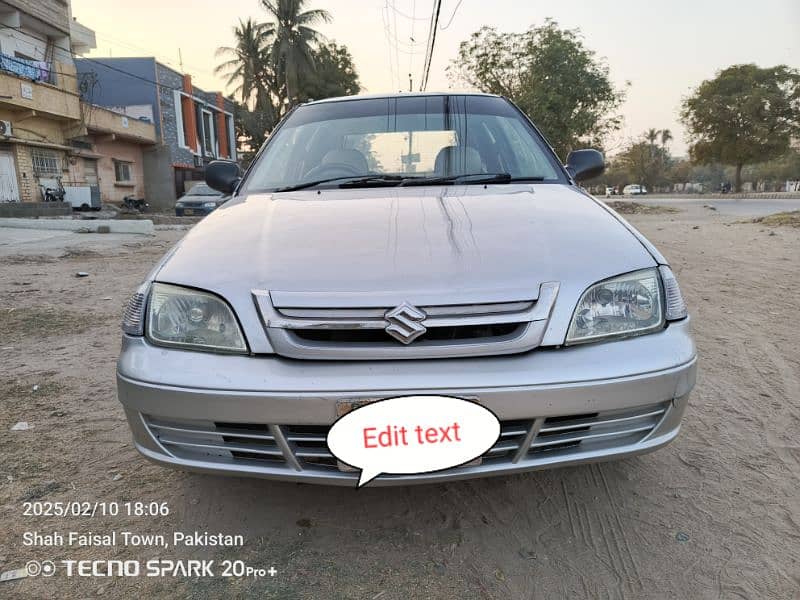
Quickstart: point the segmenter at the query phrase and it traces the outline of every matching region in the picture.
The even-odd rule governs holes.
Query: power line
[[[381,17],[383,22],[385,39],[386,39],[388,55],[388,63],[392,89],[394,89],[396,80],[394,69],[394,61],[392,49],[391,34],[389,25],[388,0],[381,10]]]
[[[387,0],[387,6],[389,6],[393,9],[394,15],[393,19],[394,29],[395,55],[395,61],[396,71],[398,78],[398,84],[396,89],[400,88],[401,79],[400,70],[400,60],[399,43],[400,43],[397,24],[397,16],[398,12],[395,6],[395,0]]]
[[[458,2],[455,7],[451,16],[446,25],[440,27],[441,30],[445,30],[451,25],[460,6],[463,1],[464,0],[458,0]]]
[[[415,35],[416,13],[416,0],[413,0],[412,5],[412,12],[411,29],[410,40],[416,44]],[[414,54],[409,52],[409,65],[408,69],[409,73],[409,78],[411,78]],[[411,83],[409,87],[411,90]]]
[[[395,8],[392,9],[400,16],[413,21],[424,21],[428,19],[425,17],[416,17],[415,12],[415,10],[413,15],[410,15],[399,10]]]
[[[428,80],[435,44],[437,28],[441,9],[441,0],[436,0],[434,4],[432,16],[429,32],[429,45],[426,53],[425,64],[423,71],[423,75],[421,83],[420,91],[425,91],[427,86]]]
[[[174,62],[161,55],[156,54],[151,51],[150,50],[123,40],[113,37],[106,33],[96,30],[95,31],[96,37],[104,40],[108,43],[111,43],[125,47],[145,53],[172,67],[176,66]],[[209,75],[215,75],[209,70],[200,68],[195,65],[186,63],[185,66],[189,70],[202,73]],[[180,72],[185,72],[182,68]]]

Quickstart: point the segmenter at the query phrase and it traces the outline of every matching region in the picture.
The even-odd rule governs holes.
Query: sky
[[[486,24],[505,32],[519,32],[552,18],[562,27],[580,29],[585,45],[606,62],[615,85],[626,90],[626,99],[619,112],[624,116],[624,128],[606,144],[611,153],[650,128],[670,129],[676,139],[670,144],[674,156],[686,154],[687,140],[678,116],[682,99],[701,82],[732,63],[755,63],[763,67],[779,64],[800,68],[800,0],[671,0],[657,3],[638,0],[573,0],[566,2],[531,0],[443,0],[427,90],[464,89],[446,78],[445,68],[457,56],[459,43]],[[206,90],[225,90],[224,81],[213,74],[216,47],[233,45],[233,27],[245,17],[266,20],[266,14],[257,0],[72,0],[73,17],[97,33],[97,47],[88,57],[154,56],[173,67],[192,74],[195,84]],[[327,9],[335,20],[318,28],[325,36],[350,48],[365,93],[408,90],[408,76],[411,72],[415,88],[419,87],[432,9],[436,0],[309,0],[309,7]]]

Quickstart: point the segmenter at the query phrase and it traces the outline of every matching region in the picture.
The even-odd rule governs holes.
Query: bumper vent
[[[273,467],[281,466],[293,471],[351,471],[345,466],[339,464],[327,447],[326,438],[330,426],[300,425],[276,425],[189,421],[181,422],[167,421],[143,415],[143,420],[151,434],[169,454],[177,458],[227,464],[243,463]],[[501,422],[501,433],[497,443],[480,458],[481,463],[499,466],[516,463],[535,463],[538,458],[563,457],[566,461],[574,454],[633,445],[644,441],[668,413],[671,403],[665,402],[656,405],[595,413]]]

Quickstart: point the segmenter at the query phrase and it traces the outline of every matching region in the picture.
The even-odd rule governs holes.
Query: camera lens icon
[[[54,575],[56,571],[55,564],[51,561],[43,561],[41,562],[33,560],[26,563],[26,571],[29,577],[35,577],[40,575],[44,577],[50,577]]]

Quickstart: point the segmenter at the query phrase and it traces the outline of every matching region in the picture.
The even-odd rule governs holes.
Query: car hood
[[[157,274],[157,280],[210,290],[228,299],[239,313],[252,310],[251,290],[262,289],[292,300],[294,306],[394,306],[404,301],[419,305],[497,302],[536,298],[541,282],[558,281],[561,287],[552,322],[564,331],[579,296],[592,283],[619,274],[656,265],[656,261],[627,227],[601,204],[570,186],[557,184],[491,185],[326,190],[252,195],[234,198],[192,229]]]

